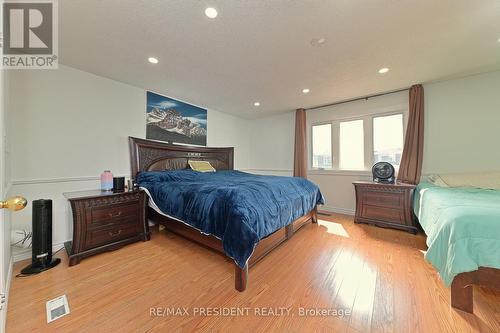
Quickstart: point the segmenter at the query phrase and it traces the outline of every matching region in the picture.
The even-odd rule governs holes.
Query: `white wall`
[[[295,112],[253,120],[251,126],[252,130],[251,137],[251,167],[249,171],[257,173],[289,176],[293,174],[293,158],[294,142]],[[344,119],[379,113],[408,110],[408,98],[406,92],[386,96],[319,109],[307,111],[307,135],[310,139],[310,128],[312,124],[325,121]],[[358,180],[369,180],[371,177],[369,172],[323,171],[308,170],[308,179],[319,185],[326,200],[324,209],[332,211],[350,214],[354,213],[355,204],[354,191],[352,182]],[[308,146],[308,153],[312,148]]]
[[[58,70],[30,70],[13,72],[8,82],[10,94],[8,111],[11,169],[13,185],[10,193],[23,195],[30,201],[41,198],[51,198],[53,202],[53,243],[58,246],[71,238],[72,226],[69,217],[70,211],[62,192],[99,188],[99,173],[108,168],[116,175],[130,176],[128,144],[128,136],[145,137],[145,90],[61,65]],[[245,119],[208,109],[208,124],[207,145],[212,146],[235,146],[235,168],[246,169],[249,162],[249,130]],[[31,206],[13,216],[13,228],[23,228],[31,225]]]
[[[425,103],[425,137],[423,175],[438,172],[477,172],[495,170],[500,170],[500,150],[495,148],[500,139],[500,71],[424,85]],[[293,169],[293,152],[294,112],[287,114],[254,120],[252,124],[251,168],[253,172],[286,175],[291,174]],[[371,172],[309,171],[309,179],[319,185],[326,199],[326,210],[354,214],[355,199],[352,181],[371,179]],[[307,110],[308,138],[311,124],[334,119],[342,119],[381,112],[391,112],[408,107],[407,91],[395,94],[388,95],[317,110]],[[308,146],[309,154],[312,147]]]
[[[500,170],[500,150],[497,145],[500,141],[500,71],[478,75],[455,80],[424,85],[425,103],[425,136],[423,170],[423,174],[445,172],[475,172]]]
[[[207,145],[213,147],[234,147],[234,169],[243,170],[249,168],[250,164],[250,129],[248,126],[248,120],[225,113],[212,110],[208,110],[207,123],[208,121]]]
[[[7,149],[12,168],[7,167],[12,179],[11,194],[25,195],[29,200],[51,197],[54,201],[54,243],[58,245],[69,239],[72,232],[68,208],[62,192],[95,188],[99,186],[98,176],[102,170],[110,168],[116,175],[129,175],[127,136],[145,137],[145,90],[63,66],[58,71],[13,71],[6,88],[10,91],[7,115],[9,139]],[[500,71],[456,80],[424,85],[425,97],[425,126],[424,173],[443,172],[479,171],[500,169],[500,150],[491,148],[500,138],[498,127],[500,120]],[[263,174],[293,175],[294,112],[251,120],[244,119],[212,110],[208,110],[208,146],[235,146],[235,168]],[[318,184],[326,198],[326,209],[350,214],[354,213],[355,203],[352,181],[371,179],[370,172],[322,171],[309,171],[309,179]],[[407,108],[407,92],[399,93],[307,112],[308,136],[311,124],[329,120],[348,119],[354,116],[396,111]],[[31,224],[31,207],[12,216],[15,227]]]
[[[255,173],[277,175],[289,176],[293,175],[294,136],[295,121],[295,117],[294,113],[287,113],[279,115],[256,119],[248,122],[251,130],[250,137],[251,146],[250,147],[250,156],[251,162],[249,171]]]

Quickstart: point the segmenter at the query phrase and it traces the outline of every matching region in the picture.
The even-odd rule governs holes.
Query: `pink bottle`
[[[112,190],[113,186],[113,175],[110,170],[105,170],[101,175],[100,177],[101,181],[101,190],[105,191],[109,191]]]

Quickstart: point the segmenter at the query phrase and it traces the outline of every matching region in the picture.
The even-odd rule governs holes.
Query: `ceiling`
[[[59,0],[59,45],[60,63],[205,107],[250,118],[293,110],[299,107],[309,107],[402,88],[418,83],[423,83],[500,69],[500,0],[466,0],[251,0],[147,0]],[[220,15],[214,19],[207,18],[203,13],[207,6],[215,7]],[[326,38],[322,46],[311,46],[312,38]],[[147,62],[149,56],[158,57],[159,63],[154,65]],[[391,69],[383,75],[377,72],[383,66]],[[301,92],[304,87],[311,90],[307,95]],[[252,106],[257,100],[261,105],[257,107]]]

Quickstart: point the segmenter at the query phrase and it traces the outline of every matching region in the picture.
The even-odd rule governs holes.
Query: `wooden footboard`
[[[283,228],[278,230],[266,238],[260,241],[256,247],[245,268],[241,268],[235,264],[235,289],[241,292],[245,290],[248,282],[248,268],[254,265],[282,243],[291,238],[295,232],[308,223],[308,222],[317,223],[317,208],[314,208],[312,211],[296,220],[291,224]]]
[[[129,144],[131,167],[131,179],[136,180],[138,172],[147,171],[181,170],[189,168],[188,161],[195,160],[208,161],[217,171],[224,170],[233,170],[234,160],[234,148],[230,147],[222,148],[185,146],[168,144],[160,142],[129,137]],[[247,267],[242,268],[236,267],[235,276],[235,288],[240,291],[245,290],[248,278],[248,267],[254,264],[283,242],[292,237],[294,233],[309,221],[317,223],[317,209],[316,207],[307,214],[299,218],[290,225],[279,230],[262,240],[256,247],[252,256],[248,262]],[[179,221],[165,217],[148,207],[148,218],[165,226],[168,230],[216,251],[224,254],[221,241],[213,236],[202,234],[197,230]]]
[[[317,208],[315,208],[307,214],[299,218],[289,225],[278,230],[262,240],[256,245],[255,249],[246,266],[242,268],[235,264],[235,289],[241,292],[245,290],[248,282],[248,269],[258,262],[279,245],[292,237],[294,233],[309,222],[317,223]],[[218,252],[224,254],[222,242],[214,236],[202,234],[197,230],[183,223],[160,214],[150,207],[148,209],[148,219],[161,224],[168,230],[206,247]]]
[[[456,308],[469,313],[473,313],[473,284],[500,290],[500,269],[480,267],[478,270],[459,274],[454,279],[451,286],[451,303],[452,307]]]

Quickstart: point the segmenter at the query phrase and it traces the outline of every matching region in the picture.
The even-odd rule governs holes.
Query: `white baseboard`
[[[13,262],[18,262],[27,259],[31,258],[31,247],[29,248],[17,248],[12,250],[12,254]]]
[[[17,248],[15,252],[13,250],[12,253],[13,262],[18,262],[23,260],[30,259],[32,255],[32,251],[31,247],[29,248],[23,249]],[[66,241],[65,241],[61,243],[56,243],[52,245],[52,252],[54,253],[59,250],[63,248]]]
[[[319,209],[320,210],[329,212],[342,214],[354,216],[355,214],[355,210],[346,208],[336,207],[324,205],[325,206],[320,206]]]

